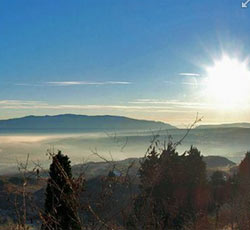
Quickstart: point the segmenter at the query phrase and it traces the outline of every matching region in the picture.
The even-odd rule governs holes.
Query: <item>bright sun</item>
[[[206,72],[205,84],[207,88],[207,95],[211,100],[214,103],[221,107],[226,108],[237,108],[247,106],[250,96],[250,71],[248,70],[247,61],[241,62],[237,58],[232,58],[226,55],[224,55],[221,59],[215,60],[213,66],[207,67]]]

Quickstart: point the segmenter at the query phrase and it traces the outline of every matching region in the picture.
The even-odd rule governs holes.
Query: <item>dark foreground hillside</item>
[[[122,161],[108,162],[92,162],[81,165],[76,165],[72,167],[73,176],[77,178],[83,173],[86,179],[83,192],[80,198],[82,204],[90,204],[93,209],[95,209],[99,216],[107,220],[114,216],[116,219],[116,223],[120,226],[124,225],[124,218],[121,214],[117,215],[125,207],[131,209],[133,205],[133,199],[139,195],[141,191],[140,186],[141,186],[139,169],[141,168],[141,163],[144,159],[133,158]],[[15,222],[18,221],[16,209],[18,208],[20,212],[19,214],[22,215],[22,203],[23,199],[22,194],[24,181],[20,175],[6,176],[0,178],[0,219],[2,226],[11,220]],[[38,177],[35,175],[28,177],[26,188],[35,206],[40,208],[44,206],[48,173],[46,172],[40,172]],[[230,169],[234,167],[235,163],[223,157],[211,156],[202,158],[205,163],[206,161],[208,175],[212,176],[212,173],[219,169],[224,171],[224,175],[230,176]],[[30,207],[27,210],[27,223],[36,226],[36,222],[41,223],[37,213]],[[91,223],[92,221],[96,222],[93,218],[93,214],[89,210],[81,217],[87,222]]]

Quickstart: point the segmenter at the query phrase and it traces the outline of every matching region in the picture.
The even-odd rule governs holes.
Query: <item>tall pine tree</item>
[[[50,166],[49,178],[46,190],[44,222],[42,226],[42,230],[80,230],[81,226],[78,215],[77,208],[77,201],[73,187],[74,187],[69,157],[65,155],[63,155],[60,150],[53,158],[52,164]]]

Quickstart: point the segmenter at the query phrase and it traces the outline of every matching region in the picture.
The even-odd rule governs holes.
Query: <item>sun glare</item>
[[[232,109],[247,106],[249,101],[250,87],[250,71],[248,70],[247,61],[242,62],[235,58],[232,58],[226,55],[225,55],[219,60],[215,60],[213,66],[207,67],[206,72],[205,84],[207,88],[207,95],[212,102],[222,108],[228,108]]]

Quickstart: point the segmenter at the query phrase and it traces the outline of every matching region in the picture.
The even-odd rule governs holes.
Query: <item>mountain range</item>
[[[223,124],[207,125],[201,125],[196,128],[198,129],[205,129],[220,128],[250,128],[250,123],[246,123],[247,122],[243,123],[227,123]]]
[[[48,116],[50,115],[40,116],[32,116],[34,115],[18,118],[8,119],[4,120],[0,120],[0,129],[21,130],[65,130],[70,129],[74,130],[81,129],[86,131],[113,130],[121,131],[124,130],[147,130],[151,129],[155,130],[160,129],[176,129],[178,128],[168,123],[158,121],[146,120],[135,119],[122,116],[101,115],[93,116],[70,114],[59,114],[61,115]],[[197,126],[196,129],[206,129],[229,128],[250,128],[250,123],[225,123],[227,124],[204,125]]]
[[[137,130],[160,129],[176,129],[176,127],[166,123],[155,121],[142,120],[134,119],[126,117],[105,115],[101,116],[89,116],[85,115],[65,114],[60,115],[50,116],[28,116],[24,117],[5,120],[0,120],[0,129],[27,129],[31,130],[50,129],[83,129],[87,131],[96,130],[94,131],[103,130]]]

